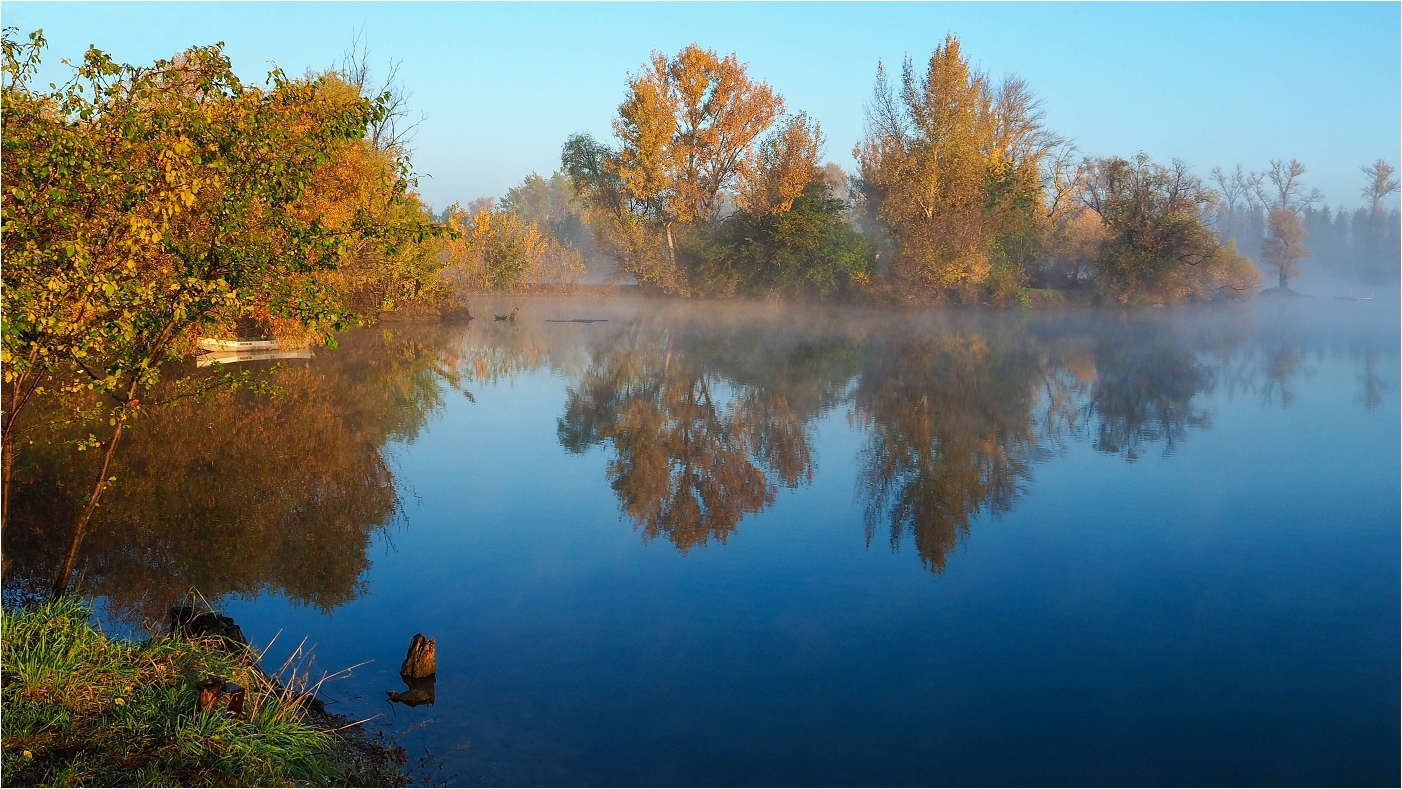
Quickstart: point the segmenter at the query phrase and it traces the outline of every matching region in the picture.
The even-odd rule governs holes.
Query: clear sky
[[[51,45],[44,77],[51,81],[63,74],[59,58],[77,59],[91,43],[130,63],[146,63],[192,45],[222,42],[242,78],[261,81],[272,63],[291,73],[332,66],[362,30],[378,70],[397,60],[414,108],[427,114],[415,142],[414,168],[424,175],[420,191],[435,208],[481,196],[499,196],[533,170],[546,175],[558,166],[560,145],[574,131],[607,137],[628,76],[655,48],[672,54],[691,41],[749,62],[750,74],[782,91],[790,108],[805,110],[824,126],[830,159],[850,168],[877,61],[924,60],[947,32],[961,37],[966,55],[992,74],[1017,73],[1044,99],[1049,124],[1093,155],[1146,153],[1158,159],[1182,158],[1204,177],[1214,164],[1264,170],[1270,158],[1298,158],[1308,166],[1307,185],[1321,189],[1330,205],[1358,206],[1362,166],[1381,157],[1398,164],[1402,107],[1402,18],[1399,3],[579,3],[59,3],[7,2],[0,6],[0,21],[25,33],[43,27]]]

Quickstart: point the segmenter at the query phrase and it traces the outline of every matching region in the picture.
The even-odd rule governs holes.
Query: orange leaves
[[[688,44],[673,60],[655,52],[643,72],[630,79],[628,95],[613,126],[622,144],[613,168],[631,198],[647,204],[657,220],[685,224],[711,218],[720,205],[723,190],[730,189],[753,155],[752,146],[784,110],[783,99],[765,83],[752,81],[733,53],[721,60],[714,51]]]
[[[818,171],[823,139],[819,125],[802,113],[789,119],[770,137],[760,144],[756,155],[743,172],[736,202],[743,209],[758,216],[788,212]]]
[[[528,283],[573,283],[585,269],[583,256],[575,247],[562,245],[554,236],[542,232],[536,222],[526,222],[515,212],[493,208],[489,200],[487,205],[475,205],[471,212],[450,209],[450,223],[460,237],[447,241],[446,248],[457,269],[458,282],[469,289],[510,291]]]

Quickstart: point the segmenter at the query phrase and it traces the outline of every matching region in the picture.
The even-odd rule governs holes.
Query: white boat
[[[255,361],[290,359],[304,359],[309,360],[313,358],[313,352],[309,349],[300,349],[296,350],[258,350],[216,351],[196,356],[196,367],[207,367],[217,363],[223,365]]]
[[[203,338],[198,341],[198,347],[208,351],[227,351],[276,350],[281,346],[276,339],[240,339],[230,340],[207,338]]]

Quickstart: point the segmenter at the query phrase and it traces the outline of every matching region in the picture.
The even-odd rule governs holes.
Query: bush
[[[875,260],[865,239],[851,227],[842,201],[830,195],[822,179],[813,179],[787,211],[759,214],[740,210],[716,226],[700,232],[688,243],[696,257],[700,290],[712,296],[756,295],[774,298],[795,297],[825,297],[840,291],[854,279],[861,281],[870,275]]]

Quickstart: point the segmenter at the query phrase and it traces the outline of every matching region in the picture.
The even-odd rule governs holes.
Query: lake
[[[1395,785],[1399,782],[1399,314],[1396,302],[1276,301],[1213,309],[1084,310],[1061,313],[882,310],[654,300],[499,297],[473,304],[473,323],[388,322],[344,334],[340,349],[285,363],[274,395],[242,392],[177,403],[142,421],[120,450],[116,485],[82,547],[79,566],[110,627],[136,629],[193,589],[239,621],[275,667],[305,637],[317,671],[359,666],[325,687],[330,710],[380,726],[417,757],[431,753],[420,777],[468,785],[927,785],[1096,784]],[[22,459],[6,538],[8,595],[40,584],[65,557],[75,503],[90,480],[92,457],[49,448]],[[413,708],[387,702],[411,635],[437,639],[435,704]],[[519,305],[515,323],[490,319]]]

